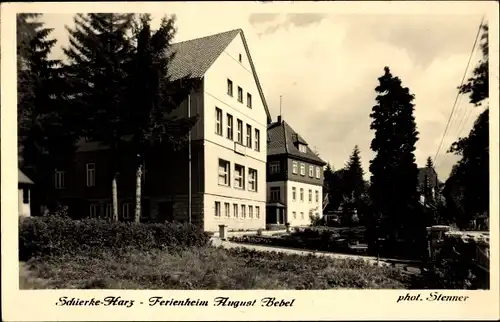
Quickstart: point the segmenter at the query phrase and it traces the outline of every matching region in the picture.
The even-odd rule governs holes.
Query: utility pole
[[[282,115],[282,95],[280,95],[280,113],[279,114],[281,118]]]

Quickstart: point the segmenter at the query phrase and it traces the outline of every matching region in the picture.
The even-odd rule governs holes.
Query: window
[[[243,54],[239,53],[239,62],[242,62],[242,55]]]
[[[257,206],[255,208],[255,215],[256,219],[259,219],[260,217],[260,208],[261,207]]]
[[[23,203],[25,204],[29,204],[29,199],[30,195],[29,190],[28,188],[23,188]]]
[[[245,205],[241,205],[241,216],[242,218],[246,218],[246,207]]]
[[[57,189],[63,189],[65,186],[65,172],[56,170],[55,173],[54,182],[56,190]]]
[[[309,177],[313,178],[314,176],[314,167],[310,165],[309,168]]]
[[[256,151],[260,151],[260,131],[257,129],[255,129],[255,149]]]
[[[223,185],[228,186],[230,185],[230,164],[227,160],[219,159],[219,174],[218,178],[219,185]]]
[[[250,93],[247,93],[247,106],[248,108],[252,108],[252,97]]]
[[[303,221],[304,217],[304,212],[299,213],[301,214],[301,218]]]
[[[125,219],[129,219],[131,215],[131,210],[132,204],[130,203],[124,203],[122,206],[122,217]]]
[[[220,202],[216,201],[215,204],[215,217],[219,217],[220,219],[221,213],[221,206]]]
[[[240,189],[244,189],[245,186],[244,185],[245,179],[244,181],[245,167],[237,164],[235,164],[235,187]]]
[[[249,169],[249,190],[252,191],[256,192],[257,190],[257,170],[250,168]]]
[[[233,116],[229,114],[227,114],[227,138],[231,140],[233,140]]]
[[[229,79],[227,79],[227,93],[229,96],[233,96],[233,82]]]
[[[253,206],[249,206],[249,213],[248,211],[249,215],[249,218],[253,218]]]
[[[238,102],[243,103],[243,89],[240,87],[238,87]]]
[[[319,201],[319,192],[317,189],[315,192],[315,200],[317,204]]]
[[[321,176],[321,172],[320,167],[316,167],[316,178],[319,179],[320,179]]]
[[[238,218],[238,206],[237,204],[233,204],[233,217]]]
[[[270,173],[279,173],[280,171],[280,162],[278,161],[273,161],[271,162],[270,163]]]
[[[94,187],[95,185],[95,178],[96,180],[95,173],[95,164],[93,163],[87,163],[86,166],[86,181],[87,187]]]
[[[105,213],[106,218],[108,219],[112,218],[113,214],[112,208],[112,204],[106,204]]]
[[[297,174],[298,172],[298,165],[296,161],[293,161],[292,164],[292,170],[293,174]]]
[[[225,205],[225,217],[229,218],[230,216],[230,204],[228,203],[223,204]]]
[[[302,188],[300,188],[300,201],[303,202],[304,200],[304,189]]]
[[[271,187],[270,189],[271,201],[280,201],[280,187]]]
[[[98,216],[98,205],[96,204],[90,204],[90,212],[89,214],[91,218],[97,218]]]
[[[300,165],[300,174],[303,176],[305,176],[305,165],[306,164],[302,163]]]
[[[299,144],[299,151],[302,153],[306,153],[307,151],[307,149],[305,145]]]
[[[296,187],[292,187],[292,201],[296,201]]]
[[[312,191],[310,188],[308,191],[308,200],[310,204],[312,201]]]
[[[243,123],[242,121],[238,119],[237,122],[237,142],[241,144],[243,144]]]
[[[216,124],[215,133],[221,136],[222,136],[223,128],[222,111],[222,110],[216,107]]]
[[[249,148],[253,147],[252,146],[252,126],[247,124],[246,129],[247,129],[246,146]]]

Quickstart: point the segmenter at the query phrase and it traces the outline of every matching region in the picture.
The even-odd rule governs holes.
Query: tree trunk
[[[135,222],[139,223],[141,218],[141,193],[142,173],[142,163],[137,164],[136,175],[136,193],[135,218]]]
[[[112,201],[113,221],[117,221],[119,220],[118,213],[118,201],[117,182],[117,173],[115,172],[113,176],[112,183]]]

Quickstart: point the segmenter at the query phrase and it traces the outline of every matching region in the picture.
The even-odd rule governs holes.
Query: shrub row
[[[25,218],[20,221],[19,238],[19,252],[20,260],[27,260],[35,256],[70,254],[86,251],[98,251],[104,249],[121,249],[132,248],[146,251],[151,249],[178,248],[208,245],[210,238],[207,234],[194,225],[175,223],[135,223],[113,222],[96,219],[75,220],[56,216],[39,217]]]

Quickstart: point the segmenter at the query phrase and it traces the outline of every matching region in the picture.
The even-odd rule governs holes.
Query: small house
[[[26,217],[30,217],[30,193],[32,188],[34,184],[32,180],[25,175],[19,168],[18,171],[18,210],[19,216]]]

